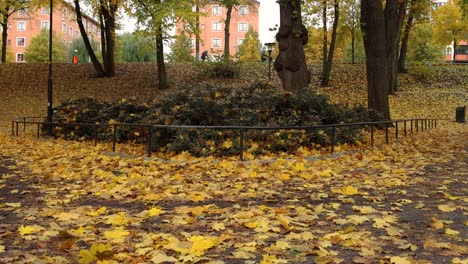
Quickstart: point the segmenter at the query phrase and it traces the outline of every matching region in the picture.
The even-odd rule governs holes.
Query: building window
[[[16,56],[16,62],[22,62],[26,61],[24,59],[24,54],[22,53],[17,53]]]
[[[18,21],[17,26],[17,30],[20,31],[25,31],[26,29],[26,22],[24,21]]]
[[[11,39],[8,39],[7,42],[7,46],[11,46]]]
[[[73,28],[71,27],[69,27],[69,36],[72,37],[73,35]]]
[[[75,32],[75,38],[79,37],[79,32],[77,29]]]
[[[248,7],[246,6],[240,6],[239,9],[239,14],[243,16],[247,15],[248,13]]]
[[[243,43],[244,39],[245,38],[238,38],[238,40],[237,44],[240,45]]]
[[[239,31],[248,31],[248,23],[246,22],[240,22],[239,25]]]
[[[20,9],[18,11],[18,16],[25,16],[27,12],[28,11],[24,8]]]
[[[213,38],[212,41],[212,48],[220,48],[221,46],[221,39],[219,38]]]
[[[205,28],[205,24],[201,24],[201,29],[204,30]]]
[[[41,24],[41,29],[49,29],[49,21],[42,21]]]
[[[62,11],[62,18],[65,19],[68,13],[68,11],[66,7],[64,7]]]
[[[452,53],[452,48],[451,47],[447,47],[445,51],[446,56],[447,55],[451,55]]]
[[[222,13],[222,7],[217,5],[213,6],[213,14],[216,15],[221,15]]]
[[[67,24],[64,23],[62,26],[62,32],[65,33],[67,32]]]
[[[213,31],[221,31],[221,23],[219,22],[213,22],[212,32]]]
[[[49,8],[47,7],[41,7],[41,13],[45,15],[45,14],[49,14]]]
[[[25,38],[23,37],[18,37],[17,40],[17,47],[24,47],[25,45]]]

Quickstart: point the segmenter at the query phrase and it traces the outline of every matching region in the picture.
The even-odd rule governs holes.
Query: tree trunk
[[[159,24],[158,26],[157,24],[156,41],[156,46],[157,52],[156,56],[157,62],[158,86],[160,90],[164,90],[168,88],[167,85],[167,78],[165,65],[164,58],[163,34],[163,33],[161,24]]]
[[[230,56],[230,27],[231,17],[232,13],[233,5],[228,5],[227,7],[225,23],[224,36],[224,58],[225,60],[229,60]]]
[[[351,31],[352,35],[351,36],[351,44],[352,60],[352,64],[355,64],[355,30],[354,27]]]
[[[288,90],[292,90],[301,89],[307,87],[311,80],[311,73],[308,71],[305,58],[303,46],[308,43],[308,32],[306,28],[302,23],[301,10],[301,0],[291,0],[280,3],[280,26],[276,38],[279,44],[279,53],[274,63],[274,66],[282,82],[283,89]]]
[[[74,0],[76,16],[77,16],[77,21],[80,31],[82,37],[87,51],[89,56],[96,71],[98,77],[104,77],[105,73],[93,50],[87,34],[83,25],[81,11],[79,3],[79,0]]]
[[[195,31],[196,29],[195,36],[195,60],[198,61],[200,60],[200,40],[199,36],[200,34],[200,30],[199,26],[200,24],[199,5],[199,0],[197,0],[196,5],[196,22]]]
[[[329,84],[329,79],[331,71],[336,41],[336,37],[337,33],[339,18],[339,2],[340,1],[336,0],[334,2],[334,19],[332,31],[332,37],[328,54],[328,58],[326,63],[326,67],[325,67],[321,84],[321,86],[328,86]]]
[[[388,96],[389,96],[388,60],[386,52],[385,18],[383,12],[382,1],[368,0],[361,0],[361,29],[363,33],[363,38],[366,57],[366,71],[368,91],[368,107],[369,111],[373,111],[380,115],[385,120],[390,120],[390,113]]]
[[[101,56],[103,59],[103,61],[105,57],[106,58],[107,49],[105,33],[105,28],[103,16],[100,12],[99,16],[100,22],[100,28],[101,48]],[[104,69],[105,71],[105,66]]]
[[[407,0],[387,0],[384,13],[385,19],[386,48],[388,60],[388,64],[389,86],[389,93],[394,95],[397,91],[397,67],[398,53],[397,53],[399,45],[402,26],[405,15],[407,4]]]
[[[401,44],[399,57],[398,64],[398,73],[407,73],[408,71],[406,67],[406,59],[408,46],[408,42],[414,18],[414,13],[415,11],[413,7],[414,3],[414,0],[412,0],[412,4],[406,23],[402,40]]]
[[[453,58],[452,62],[455,63],[456,61],[456,53],[457,55],[456,51],[457,43],[456,41],[457,41],[454,37],[453,44]]]
[[[1,24],[2,28],[2,39],[1,56],[1,63],[6,63],[6,57],[7,41],[8,33],[7,35],[8,25],[6,18]]]
[[[327,64],[328,44],[328,41],[327,37],[328,33],[327,24],[327,0],[323,0],[322,5],[323,3],[322,10],[322,14],[323,34],[322,53],[322,75],[321,77],[322,81],[325,77]]]
[[[105,37],[106,51],[103,58],[104,68],[104,72],[105,70],[107,76],[115,76],[115,63],[114,59],[115,43],[115,26],[116,28],[115,18],[117,7],[112,0],[107,7],[106,3],[102,0],[100,0],[101,6],[101,13],[103,17],[104,21]]]

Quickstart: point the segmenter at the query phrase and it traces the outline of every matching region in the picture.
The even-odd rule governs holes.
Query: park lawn
[[[0,263],[294,263],[467,263],[466,231],[466,188],[468,136],[466,125],[453,123],[456,107],[466,103],[466,87],[461,84],[445,85],[441,82],[425,83],[406,78],[400,79],[402,90],[391,98],[393,118],[433,117],[440,118],[437,129],[412,134],[386,145],[379,141],[374,150],[364,144],[338,155],[310,158],[318,152],[303,149],[293,154],[279,153],[240,162],[237,157],[216,158],[212,157],[196,158],[183,154],[165,159],[157,158],[131,157],[125,154],[109,153],[109,145],[46,139],[37,140],[30,136],[9,137],[9,120],[5,120],[0,137],[0,225]],[[336,78],[332,87],[320,90],[337,102],[350,105],[365,102],[365,91],[361,81],[354,83],[348,77]],[[133,147],[120,145],[118,149],[122,151]]]

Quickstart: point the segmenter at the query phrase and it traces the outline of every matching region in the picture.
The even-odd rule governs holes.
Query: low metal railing
[[[112,151],[115,152],[117,140],[117,132],[120,127],[141,127],[145,129],[147,137],[146,140],[146,153],[148,157],[151,157],[152,150],[151,145],[154,130],[163,129],[176,129],[180,130],[184,129],[205,130],[228,130],[239,131],[239,154],[240,160],[244,160],[244,145],[246,134],[249,130],[275,131],[284,130],[301,130],[305,131],[330,129],[330,152],[334,153],[335,149],[337,128],[346,127],[357,127],[368,128],[370,131],[370,139],[371,147],[374,147],[374,140],[375,131],[377,127],[384,129],[385,133],[385,143],[389,144],[389,128],[394,126],[395,130],[394,135],[397,140],[399,137],[400,125],[403,125],[403,135],[406,136],[408,132],[411,133],[432,129],[437,127],[437,119],[403,119],[387,121],[349,123],[323,125],[299,126],[279,126],[275,127],[261,126],[208,126],[186,125],[169,125],[147,124],[119,123],[106,124],[84,123],[65,123],[53,122],[33,121],[36,119],[43,119],[43,117],[25,117],[20,117],[12,120],[12,136],[19,136],[20,126],[21,124],[25,133],[27,125],[37,125],[37,137],[41,137],[41,125],[45,126],[62,127],[92,127],[94,132],[93,137],[94,144],[96,145],[98,140],[98,128],[105,127],[113,128],[112,141]],[[64,134],[66,140],[68,135]],[[66,129],[64,133],[68,133]]]

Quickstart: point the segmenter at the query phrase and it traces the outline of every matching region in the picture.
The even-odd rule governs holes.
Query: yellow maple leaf
[[[18,208],[21,207],[21,203],[5,203],[6,206],[14,208]]]
[[[411,262],[408,258],[396,256],[394,256],[390,258],[390,262],[393,264],[411,264]]]
[[[213,223],[212,228],[212,230],[217,231],[221,231],[226,229],[225,225],[223,224],[225,223],[215,222],[217,223]]]
[[[95,211],[90,211],[92,212],[87,213],[87,215],[92,216],[97,216],[105,214],[107,209],[106,208],[104,205],[103,207],[101,207]]]
[[[229,149],[233,146],[233,142],[230,140],[228,140],[224,142],[223,145],[224,148]]]
[[[253,221],[249,222],[243,223],[243,225],[249,228],[254,229],[259,226],[259,222],[257,221]]]
[[[322,171],[321,171],[317,173],[318,176],[325,177],[330,177],[334,175],[334,173],[331,169],[327,169]]]
[[[450,235],[455,235],[453,236],[459,235],[460,232],[449,228],[448,228],[446,229],[445,230],[445,234]]]
[[[79,263],[82,264],[88,264],[92,263],[97,260],[97,257],[92,253],[88,250],[80,250],[79,256],[80,255]]]
[[[262,260],[261,260],[260,264],[272,264],[276,263],[277,259],[278,258],[274,255],[272,255],[266,254],[262,256]]]
[[[190,251],[193,255],[198,256],[199,256],[203,255],[206,250],[215,246],[217,242],[217,237],[194,236],[193,236],[188,239],[188,240],[194,243],[191,245]]]
[[[171,256],[168,256],[163,252],[152,253],[152,257],[151,259],[152,263],[157,264],[168,262],[173,263],[177,262],[177,259]]]
[[[458,257],[452,259],[452,264],[468,264],[468,258],[462,259]]]
[[[352,186],[344,186],[346,187],[342,187],[341,192],[342,194],[349,195],[354,195],[359,193],[357,188]]]
[[[442,205],[439,205],[438,208],[440,211],[447,212],[452,212],[456,210],[456,207],[446,204]]]
[[[289,219],[287,219],[284,215],[280,214],[279,213],[276,217],[277,219],[283,227],[287,230],[291,230],[293,228],[289,225],[290,223]]]
[[[108,239],[113,239],[120,240],[124,238],[125,236],[129,235],[129,231],[126,230],[122,227],[117,227],[112,230],[104,232],[104,237]]]
[[[53,217],[61,221],[66,221],[75,220],[79,218],[80,216],[80,214],[71,212],[62,212],[60,213],[53,216]]]
[[[444,223],[441,221],[435,218],[432,218],[431,221],[428,226],[433,229],[440,229],[444,228]]]
[[[37,232],[44,229],[43,228],[43,227],[37,225],[27,226],[23,226],[23,225],[19,227],[18,230],[21,236],[24,237],[26,235],[32,234]]]
[[[153,216],[157,216],[161,214],[162,212],[163,214],[163,210],[161,208],[157,207],[153,207],[148,210],[148,214],[151,218]]]
[[[0,246],[0,253],[4,253],[5,251],[5,246],[1,245]]]

